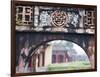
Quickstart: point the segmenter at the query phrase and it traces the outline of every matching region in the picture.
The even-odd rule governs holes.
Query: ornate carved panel
[[[96,24],[95,23],[95,10],[93,9],[77,8],[60,7],[42,6],[34,6],[34,9],[33,6],[16,6],[16,30],[25,30],[40,31],[58,32],[63,32],[72,33],[76,32],[77,33],[87,33],[91,34],[95,33],[95,30],[94,29]],[[31,28],[30,26],[31,24]]]

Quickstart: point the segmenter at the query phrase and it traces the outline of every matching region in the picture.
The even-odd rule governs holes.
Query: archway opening
[[[36,49],[35,56],[33,54],[33,62],[35,69],[36,72],[51,71],[71,70],[75,70],[90,69],[91,67],[91,65],[88,57],[84,50],[78,45],[72,42],[64,40],[51,40],[53,41],[46,42],[46,43],[41,45]]]

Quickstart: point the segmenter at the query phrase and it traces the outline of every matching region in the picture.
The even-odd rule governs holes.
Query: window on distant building
[[[52,63],[56,63],[56,55],[52,55]]]
[[[63,63],[64,61],[64,56],[62,55],[58,55],[58,63]]]

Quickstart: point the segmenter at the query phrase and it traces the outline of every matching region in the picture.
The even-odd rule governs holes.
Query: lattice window
[[[29,6],[16,6],[16,24],[21,26],[26,25],[32,25],[33,19],[33,7]]]
[[[94,27],[95,23],[94,25],[95,18],[94,13],[96,12],[87,10],[85,11],[84,22],[84,27],[87,28],[94,28]]]

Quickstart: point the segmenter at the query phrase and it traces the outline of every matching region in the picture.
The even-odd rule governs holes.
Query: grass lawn
[[[75,61],[77,62],[72,62],[64,63],[60,63],[52,64],[48,65],[48,71],[55,71],[68,70],[76,70],[83,69],[87,69],[91,68],[91,66],[89,62],[83,61]]]

